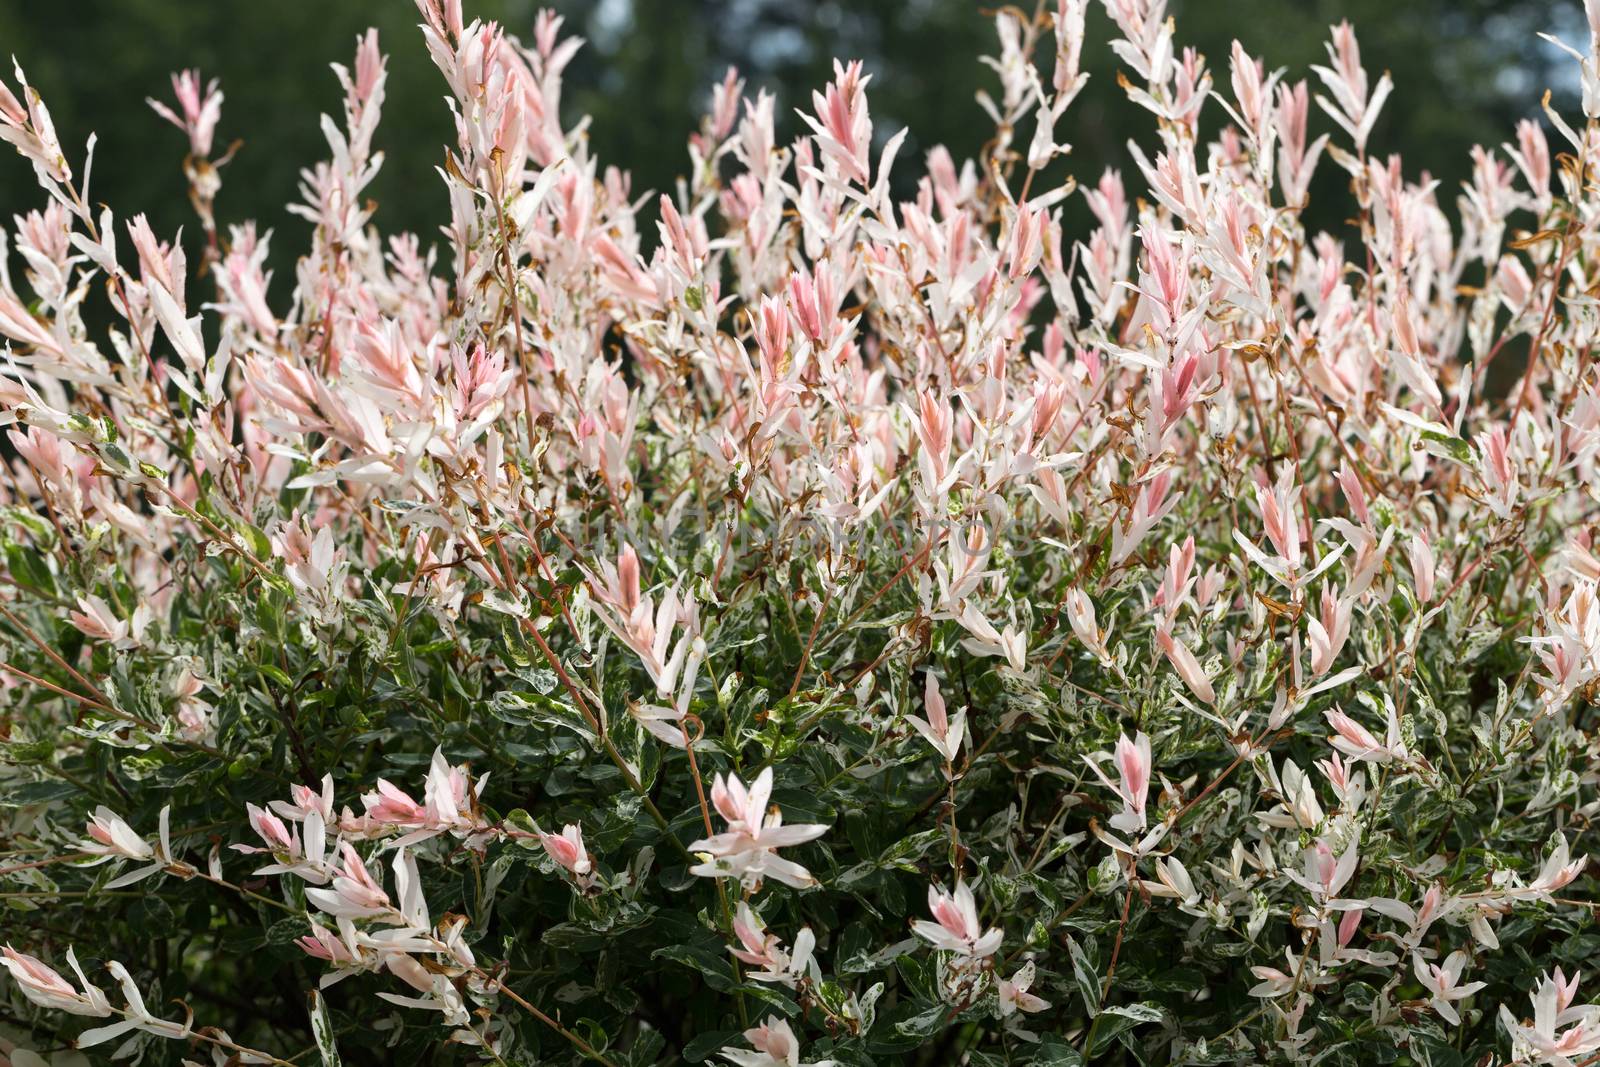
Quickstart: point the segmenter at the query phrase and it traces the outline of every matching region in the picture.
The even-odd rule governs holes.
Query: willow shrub
[[[904,159],[901,134],[873,125],[862,64],[842,64],[793,122],[729,71],[688,143],[688,177],[659,197],[598,162],[561,102],[562,71],[579,45],[545,12],[526,42],[444,0],[421,0],[422,33],[457,127],[438,172],[439,233],[386,235],[368,199],[386,61],[372,33],[338,75],[343,114],[322,117],[330,157],[304,171],[294,277],[267,277],[268,232],[227,219],[220,88],[187,71],[155,111],[182,131],[200,254],[92,200],[88,149],[66,150],[21,70],[0,97],[0,134],[33,163],[42,196],[18,208],[0,281],[0,411],[10,427],[0,486],[4,952],[10,1063],[32,1067],[70,1047],[150,1063],[840,1064],[1594,1064],[1600,1016],[1578,987],[1599,946],[1583,847],[1600,801],[1597,471],[1600,54],[1579,51],[1586,114],[1519,123],[1512,143],[1477,152],[1452,225],[1436,183],[1366,149],[1394,82],[1364,72],[1354,31],[1340,24],[1309,84],[1235,49],[1217,79],[1154,0],[1106,0],[1125,91],[1151,113],[1128,146],[1138,174],[1067,177],[1086,0],[998,13],[991,137],[977,160]],[[1316,167],[1349,177],[1343,230],[1308,234],[1301,215]]]

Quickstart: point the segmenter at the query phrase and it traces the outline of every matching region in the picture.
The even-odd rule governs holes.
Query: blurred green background
[[[43,94],[74,163],[90,130],[100,134],[91,195],[124,217],[145,210],[163,235],[183,225],[196,238],[180,171],[183,136],[150,113],[144,97],[170,99],[167,72],[190,65],[222,80],[227,99],[216,144],[244,143],[227,172],[217,214],[223,224],[253,218],[280,232],[273,252],[279,298],[308,224],[285,214],[301,168],[327,155],[316,116],[339,111],[340,93],[328,63],[349,62],[356,34],[375,25],[390,57],[388,98],[377,142],[388,158],[373,188],[380,226],[433,236],[446,208],[434,169],[451,134],[443,84],[420,43],[415,6],[402,0],[0,0],[0,45],[15,55]],[[712,86],[730,63],[779,96],[780,136],[799,132],[794,106],[808,106],[810,90],[826,82],[832,56],[862,58],[875,76],[869,96],[880,139],[904,124],[912,130],[899,175],[908,188],[927,147],[944,142],[959,159],[972,154],[991,131],[973,96],[995,82],[977,56],[994,48],[991,0],[557,0],[568,28],[589,40],[569,72],[564,120],[592,113],[591,141],[602,159],[633,171],[635,190],[668,189],[688,165],[684,144]],[[1372,138],[1375,152],[1402,151],[1409,176],[1425,170],[1443,181],[1441,199],[1451,214],[1471,144],[1508,141],[1515,118],[1538,114],[1538,98],[1547,86],[1569,108],[1575,99],[1576,66],[1534,35],[1544,29],[1582,47],[1586,34],[1580,3],[1543,0],[1173,0],[1179,43],[1201,49],[1225,91],[1231,38],[1297,79],[1322,58],[1329,24],[1346,17],[1356,25],[1369,72],[1391,71],[1398,85]],[[1129,104],[1116,84],[1108,21],[1095,0],[1084,57],[1093,79],[1056,133],[1075,146],[1071,168],[1090,179],[1108,164],[1127,166],[1126,139],[1149,139],[1153,118]],[[0,162],[0,220],[43,201],[26,166],[9,153]],[[1348,212],[1341,174],[1324,158],[1313,194],[1313,226],[1337,229]],[[494,18],[527,39],[538,4],[528,0],[466,0],[467,17]],[[1207,134],[1215,133],[1222,111],[1208,104]],[[1314,107],[1314,131],[1330,126]]]

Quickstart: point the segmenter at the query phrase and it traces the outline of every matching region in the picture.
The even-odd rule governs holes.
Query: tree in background
[[[295,198],[299,169],[323,153],[323,136],[307,116],[338,110],[339,87],[325,64],[370,25],[395,44],[416,33],[416,9],[395,0],[195,4],[158,0],[80,0],[69,5],[0,0],[0,36],[9,52],[28,57],[27,73],[52,105],[64,142],[80,145],[92,127],[99,132],[93,197],[148,213],[159,231],[188,224],[176,136],[148,111],[143,97],[167,95],[167,73],[175,60],[210,74],[226,69],[227,114],[219,139],[248,129],[218,213],[221,223],[253,218],[270,227],[297,226],[283,207]],[[874,78],[873,98],[880,129],[910,128],[908,159],[944,142],[958,158],[974,155],[987,124],[974,98],[994,77],[971,58],[975,43],[992,35],[991,4],[960,0],[556,0],[571,30],[589,39],[571,68],[567,110],[592,115],[597,153],[632,170],[635,193],[669,189],[688,167],[679,132],[695,125],[710,87],[730,64],[779,97],[780,136],[800,133],[794,113],[829,76],[834,54],[861,58]],[[1582,19],[1578,7],[1556,12],[1537,0],[1178,0],[1179,45],[1196,47],[1215,68],[1224,65],[1235,33],[1247,49],[1296,70],[1322,60],[1327,26],[1345,17],[1367,30],[1362,47],[1372,70],[1391,70],[1407,107],[1388,109],[1373,136],[1374,151],[1404,150],[1408,164],[1438,177],[1447,211],[1468,171],[1472,144],[1498,145],[1545,86],[1570,96],[1573,79],[1552,52],[1529,57],[1527,43],[1538,30],[1568,31]],[[451,127],[435,76],[420,49],[392,48],[387,117],[377,141],[387,160],[373,187],[386,228],[418,231],[427,241],[444,192],[433,170]],[[1128,164],[1125,141],[1148,132],[1149,116],[1114,92],[1089,93],[1059,135],[1073,145],[1072,171],[1081,176]],[[526,0],[471,0],[470,12],[528,33],[536,5]],[[32,201],[27,165],[10,156],[0,161],[0,199],[8,213]],[[1115,81],[1115,57],[1101,47],[1084,56],[1085,68],[1103,83]],[[1346,221],[1312,209],[1310,228],[1338,229]],[[1106,40],[1103,10],[1095,4],[1089,39]],[[281,280],[293,269],[282,241],[273,262]],[[1332,167],[1320,170],[1318,182],[1334,186],[1344,178]],[[1312,205],[1340,201],[1328,190],[1313,188]]]

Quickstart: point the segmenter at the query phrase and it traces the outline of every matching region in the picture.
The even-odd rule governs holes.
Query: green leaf
[[[1041,1039],[1035,1055],[1029,1063],[1034,1067],[1082,1067],[1084,1061],[1080,1052],[1055,1035],[1046,1035]]]
[[[1164,1013],[1158,1006],[1144,1002],[1125,1005],[1110,1005],[1101,1010],[1101,1015],[1124,1017],[1131,1020],[1135,1023],[1158,1022],[1162,1020]]]
[[[290,690],[294,688],[294,683],[290,676],[277,666],[269,663],[263,662],[255,664],[255,669],[282,689]]]
[[[652,952],[652,957],[667,959],[698,971],[712,988],[724,992],[731,991],[734,987],[728,956],[720,954],[711,945],[701,943],[697,944],[677,944],[664,946]]]
[[[1465,464],[1471,464],[1473,457],[1473,450],[1470,443],[1458,436],[1442,434],[1431,430],[1424,430],[1420,434],[1428,451],[1440,456]]]
[[[945,1004],[936,1003],[929,1006],[923,1007],[914,1014],[898,1022],[895,1027],[896,1032],[907,1037],[926,1038],[942,1029],[951,1010]]]
[[[718,1030],[700,1034],[684,1046],[682,1054],[685,1061],[692,1063],[700,1063],[717,1053],[723,1046],[741,1046],[741,1035],[739,1031]]]
[[[564,700],[535,692],[501,691],[490,697],[488,707],[492,715],[512,726],[550,725],[570,730],[587,740],[594,739],[587,720],[577,708]]]
[[[319,991],[313,989],[309,995],[309,1007],[314,1038],[323,1067],[340,1067],[341,1061],[336,1045],[334,1027],[324,999]]]
[[[1065,936],[1076,982],[1087,1013],[1092,1018],[1099,1012],[1100,986],[1097,970],[1074,938]]]
[[[1091,1058],[1103,1051],[1120,1035],[1142,1024],[1161,1021],[1164,1013],[1156,1006],[1147,1002],[1128,1005],[1109,1005],[1102,1009],[1095,1034],[1095,1046],[1090,1052]]]
[[[54,597],[56,590],[54,578],[43,556],[33,548],[9,543],[5,548],[8,571],[12,578],[21,586]]]
[[[44,804],[76,795],[79,789],[71,783],[59,781],[36,781],[23,783],[9,788],[0,794],[0,807],[19,807],[37,804]]]
[[[307,923],[305,919],[297,917],[291,917],[277,920],[267,929],[264,940],[267,945],[274,946],[282,946],[292,944],[300,937],[307,933]]]
[[[837,965],[839,972],[843,974],[869,973],[884,968],[901,956],[918,948],[919,943],[914,939],[905,939],[873,952],[861,951],[840,960]]]

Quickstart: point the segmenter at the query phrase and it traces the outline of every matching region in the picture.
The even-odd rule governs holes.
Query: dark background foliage
[[[179,166],[183,139],[147,109],[144,97],[169,98],[168,71],[191,65],[222,79],[227,98],[217,148],[241,139],[218,210],[223,223],[253,218],[282,232],[273,258],[283,287],[305,224],[286,215],[301,168],[327,155],[315,116],[339,109],[339,90],[327,63],[350,61],[355,35],[374,25],[391,57],[387,104],[377,142],[388,159],[373,189],[384,228],[431,234],[444,211],[443,190],[433,170],[451,133],[442,84],[421,46],[415,6],[406,0],[369,0],[181,3],[174,0],[0,0],[0,39],[44,95],[71,157],[92,130],[100,136],[92,194],[124,217],[144,210],[162,235],[192,223]],[[709,89],[730,63],[778,96],[782,136],[800,131],[792,111],[827,80],[832,57],[863,58],[875,78],[869,94],[880,138],[904,124],[912,131],[901,158],[912,160],[942,142],[960,159],[972,155],[991,131],[973,96],[994,78],[976,57],[994,48],[990,3],[965,0],[553,0],[573,31],[589,40],[569,73],[565,119],[592,113],[591,137],[602,159],[632,171],[635,190],[669,190],[688,165],[683,141],[704,108]],[[1440,179],[1446,211],[1468,172],[1468,148],[1507,140],[1515,119],[1535,113],[1545,87],[1570,96],[1574,80],[1570,63],[1534,36],[1543,29],[1582,43],[1580,6],[1530,0],[1172,0],[1180,44],[1199,48],[1225,90],[1231,39],[1299,79],[1321,60],[1329,24],[1348,17],[1358,29],[1368,70],[1393,72],[1397,90],[1374,135],[1375,151],[1404,153],[1409,174],[1425,170]],[[1075,146],[1070,170],[1089,179],[1107,165],[1130,166],[1124,143],[1147,132],[1151,120],[1117,89],[1104,9],[1094,3],[1085,62],[1094,79],[1057,132]],[[34,205],[39,198],[25,163],[10,155],[0,162],[0,218]],[[499,19],[516,34],[530,33],[536,0],[466,0],[467,16]],[[1325,229],[1341,226],[1336,208],[1310,222]],[[1338,184],[1343,176],[1324,165],[1320,182]],[[1340,202],[1314,188],[1312,203]]]

